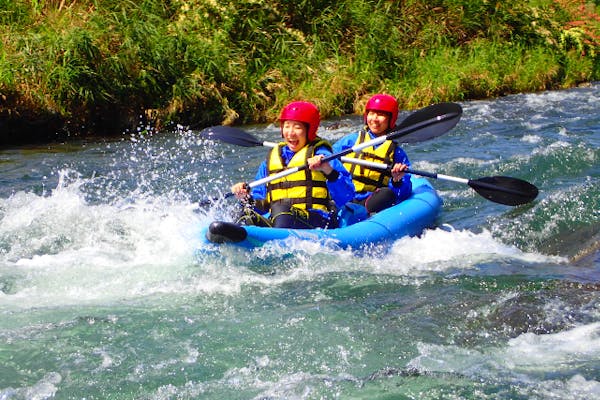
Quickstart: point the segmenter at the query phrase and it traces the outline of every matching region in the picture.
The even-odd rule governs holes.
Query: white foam
[[[534,144],[540,143],[542,141],[542,137],[538,135],[534,135],[530,134],[528,135],[524,135],[522,139],[520,139],[524,142]]]
[[[124,207],[120,204],[88,204],[81,189],[85,181],[80,179],[70,183],[61,182],[48,196],[19,192],[1,201],[0,207],[4,210],[0,232],[7,250],[0,254],[0,267],[5,275],[15,281],[0,294],[0,304],[13,308],[25,308],[110,302],[164,293],[186,293],[230,291],[232,286],[220,280],[188,279],[196,272],[189,266],[194,265],[198,231],[207,215],[198,212],[195,205],[166,196],[141,197],[135,202],[130,202]]]
[[[485,231],[477,234],[471,232],[439,229],[426,232],[421,238],[404,238],[395,242],[389,252],[376,248],[361,255],[361,262],[356,262],[356,253],[350,250],[336,250],[315,242],[293,241],[266,246],[250,254],[243,250],[222,253],[216,257],[197,255],[199,230],[224,212],[224,206],[219,204],[206,211],[198,210],[196,206],[178,198],[177,194],[131,196],[126,200],[119,198],[108,204],[92,204],[87,202],[83,187],[87,181],[71,171],[65,171],[56,188],[46,195],[20,192],[0,201],[0,207],[4,210],[0,234],[8,246],[0,255],[0,268],[14,281],[0,292],[0,303],[11,308],[26,308],[103,303],[109,303],[168,293],[187,295],[199,293],[237,294],[245,284],[257,284],[266,287],[300,279],[310,279],[321,274],[339,271],[365,271],[373,273],[418,276],[428,272],[472,268],[480,261],[501,256],[532,262],[547,261],[548,257],[520,251],[516,248],[502,244]],[[252,272],[252,263],[280,268],[274,276]],[[284,259],[291,252],[294,258]]]
[[[425,270],[441,270],[460,266],[460,268],[469,268],[487,260],[497,259],[501,257],[523,261],[528,263],[549,262],[561,261],[556,257],[551,257],[536,253],[530,253],[524,252],[514,246],[505,244],[494,238],[488,229],[478,233],[467,230],[456,230],[446,225],[444,229],[426,230],[421,237],[411,237],[403,238],[395,242],[390,253],[390,260],[402,260],[402,268],[412,272],[417,266]]]
[[[532,333],[526,333],[508,341],[508,347],[501,353],[507,365],[520,370],[545,370],[550,364],[553,371],[559,371],[563,369],[570,370],[573,364],[596,360],[600,354],[600,322],[579,326],[569,330],[553,334],[539,335]]]
[[[419,355],[409,362],[408,367],[422,371],[455,373],[475,378],[496,379],[500,378],[515,385],[526,384],[526,390],[547,393],[557,390],[554,394],[560,398],[587,399],[590,395],[599,393],[600,383],[590,377],[582,376],[583,372],[575,372],[578,366],[596,363],[600,353],[600,322],[579,326],[559,333],[538,335],[533,333],[526,333],[508,341],[506,346],[478,349],[420,343],[418,347]],[[548,380],[543,378],[550,375],[557,378]],[[561,374],[565,379],[558,379]]]
[[[43,378],[32,386],[15,389],[11,388],[0,390],[0,399],[11,399],[15,398],[20,399],[45,399],[54,398],[59,389],[60,384],[62,381],[62,376],[55,372],[46,373]]]

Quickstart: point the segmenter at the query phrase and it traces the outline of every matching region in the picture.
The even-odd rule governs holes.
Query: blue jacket
[[[339,209],[345,204],[353,199],[355,194],[354,186],[351,175],[337,158],[328,162],[339,174],[338,179],[332,183],[329,179],[326,183],[331,197]],[[251,194],[254,199],[266,199],[266,184],[253,187]],[[287,165],[295,153],[286,145],[281,148],[281,153],[283,161]],[[254,180],[258,180],[268,176],[266,159],[260,165]],[[315,151],[315,155],[321,155],[328,156],[332,154],[326,147],[320,146]],[[324,213],[320,210],[315,210],[322,213]]]
[[[405,174],[399,186],[395,187],[391,179],[390,180],[388,186],[396,195],[396,201],[400,202],[408,198],[412,191],[412,184],[410,178],[410,174]],[[352,147],[355,145],[360,133],[361,132],[355,132],[344,137],[337,141],[333,146],[333,151],[337,153]],[[410,162],[406,153],[400,146],[396,146],[394,154],[394,163],[402,163],[411,166]],[[365,192],[361,193],[356,193],[355,200],[363,200],[371,195],[372,192]],[[377,137],[367,130],[370,140]],[[375,146],[376,149],[379,146]]]

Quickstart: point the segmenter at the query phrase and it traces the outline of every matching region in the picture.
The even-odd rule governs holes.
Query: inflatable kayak
[[[433,226],[442,206],[442,200],[426,178],[418,178],[413,175],[411,179],[413,188],[411,196],[403,202],[382,211],[362,221],[346,226],[342,219],[340,223],[342,227],[331,229],[295,229],[249,226],[243,226],[230,222],[216,221],[212,223],[202,231],[202,236],[207,243],[234,245],[245,248],[252,248],[259,247],[270,241],[299,240],[304,240],[321,243],[328,246],[357,249],[364,245],[389,241],[405,236],[417,236],[425,229]]]

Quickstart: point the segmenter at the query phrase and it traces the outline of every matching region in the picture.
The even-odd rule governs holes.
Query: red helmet
[[[296,101],[290,103],[282,109],[279,119],[281,127],[283,125],[283,121],[288,120],[293,120],[302,122],[307,124],[307,138],[309,142],[315,140],[317,130],[320,123],[320,114],[316,106],[310,102],[302,101]]]
[[[366,124],[367,113],[371,110],[376,111],[381,111],[385,112],[390,113],[390,117],[389,126],[390,129],[394,127],[398,116],[398,103],[395,97],[385,94],[376,94],[371,97],[368,101],[365,108],[364,119]]]

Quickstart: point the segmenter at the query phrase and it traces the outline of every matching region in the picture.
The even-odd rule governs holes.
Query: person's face
[[[383,134],[388,130],[390,117],[388,113],[380,111],[374,110],[369,110],[366,117],[367,123],[370,130],[374,135],[379,136]]]
[[[293,152],[297,152],[304,147],[307,143],[307,129],[305,124],[301,122],[292,120],[287,120],[283,122],[282,129],[282,134],[283,138],[287,145]]]

